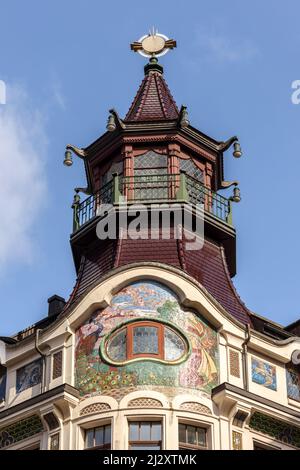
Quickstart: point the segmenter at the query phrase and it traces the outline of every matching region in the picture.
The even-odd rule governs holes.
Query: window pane
[[[90,429],[92,430],[87,430],[86,433],[86,447],[89,448],[94,446],[94,429]]]
[[[126,329],[125,329],[115,335],[109,342],[108,347],[108,353],[109,357],[113,360],[118,361],[126,360]]]
[[[135,441],[139,440],[139,423],[133,422],[129,424],[129,437],[130,441]]]
[[[192,444],[197,445],[197,441],[196,428],[193,426],[187,426],[187,440],[189,444]]]
[[[151,439],[151,435],[150,431],[151,427],[151,423],[149,422],[143,422],[142,424],[141,422],[140,433],[140,439],[138,440],[145,441],[150,441]]]
[[[107,425],[106,427],[105,425],[104,436],[104,444],[110,444],[111,442],[111,425]]]
[[[198,445],[202,446],[206,446],[206,429],[202,428],[198,428]]]
[[[104,429],[104,427],[100,427],[95,429],[95,446],[98,446],[103,445]]]
[[[178,359],[184,354],[185,350],[185,345],[182,339],[175,332],[168,328],[165,328],[164,337],[165,360],[172,361],[174,361]]]
[[[130,446],[130,450],[160,450],[161,448],[161,446],[156,444],[155,445],[149,444],[135,444]]]
[[[179,442],[186,443],[186,426],[183,424],[179,424]]]
[[[161,423],[159,422],[154,422],[152,423],[151,434],[151,440],[154,441],[160,441],[161,439]]]
[[[135,327],[133,330],[133,354],[158,354],[158,329],[155,327]]]

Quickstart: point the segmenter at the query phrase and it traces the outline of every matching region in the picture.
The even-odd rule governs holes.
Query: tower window
[[[107,449],[111,449],[111,424],[101,426],[97,427],[86,430],[85,437],[85,448],[88,449],[98,450]]]
[[[162,425],[160,421],[139,421],[135,422],[129,422],[129,450],[160,450],[162,447]]]
[[[207,449],[207,429],[202,427],[187,424],[179,423],[179,450],[186,449],[194,449],[203,450]]]
[[[170,362],[176,362],[182,359],[188,351],[188,343],[179,333],[163,323],[152,321],[138,321],[131,322],[117,330],[107,339],[104,351],[105,358],[115,363],[139,359],[150,358]]]

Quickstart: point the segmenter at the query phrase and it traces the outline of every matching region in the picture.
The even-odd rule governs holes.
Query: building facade
[[[242,154],[236,136],[224,142],[209,137],[190,124],[186,107],[178,108],[165,81],[162,68],[153,53],[145,69],[145,76],[125,118],[121,119],[115,110],[110,111],[106,133],[86,148],[67,145],[64,163],[71,165],[73,153],[83,160],[87,179],[87,188],[76,188],[73,205],[73,228],[70,240],[77,276],[75,286],[67,302],[56,294],[48,299],[49,309],[48,317],[11,337],[0,337],[0,450],[31,449],[106,449],[125,450],[129,449],[256,450],[300,449],[300,322],[284,327],[251,312],[239,298],[231,279],[236,273],[236,234],[232,217],[234,204],[241,199],[237,183],[224,181],[223,154],[232,147],[237,158]],[[199,219],[203,221],[204,236],[199,247],[191,246],[195,240],[193,228]],[[191,215],[192,225],[187,229],[183,223],[186,212]],[[153,204],[160,205],[160,216],[153,221]],[[175,47],[175,41],[166,40],[162,47]],[[115,236],[102,236],[109,225]],[[145,47],[142,43],[133,43],[134,50]],[[166,219],[169,232],[167,237],[164,231]]]

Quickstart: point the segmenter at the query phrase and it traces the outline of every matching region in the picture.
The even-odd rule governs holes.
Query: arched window
[[[143,359],[148,358],[168,362],[177,362],[181,360],[188,351],[188,344],[181,334],[168,325],[158,322],[149,320],[131,322],[118,329],[106,340],[105,347],[105,354],[109,361],[116,363],[138,359]]]

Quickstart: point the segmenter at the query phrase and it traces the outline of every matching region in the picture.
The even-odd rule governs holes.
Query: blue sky
[[[153,24],[163,33],[177,40],[179,47],[162,58],[166,79],[178,105],[188,105],[192,125],[219,140],[224,140],[233,135],[239,136],[245,155],[239,160],[234,159],[229,151],[225,155],[225,179],[239,179],[243,202],[234,206],[234,220],[237,230],[237,274],[233,281],[241,297],[250,309],[285,325],[299,318],[299,215],[298,186],[300,166],[300,105],[291,104],[292,82],[300,78],[299,59],[300,40],[299,21],[300,5],[296,0],[287,2],[257,1],[248,2],[213,0],[209,2],[190,0],[182,2],[152,0],[149,4],[137,1],[100,2],[96,0],[0,1],[0,78],[7,84],[7,105],[0,105],[0,189],[1,211],[0,236],[0,334],[8,335],[26,327],[47,315],[47,298],[56,293],[68,298],[75,281],[75,274],[69,242],[72,220],[71,206],[74,187],[84,185],[84,170],[79,160],[69,169],[62,165],[65,144],[71,143],[80,147],[86,146],[104,132],[108,109],[114,107],[124,116],[135,94],[143,75],[144,58],[129,51],[129,44],[147,32]]]

